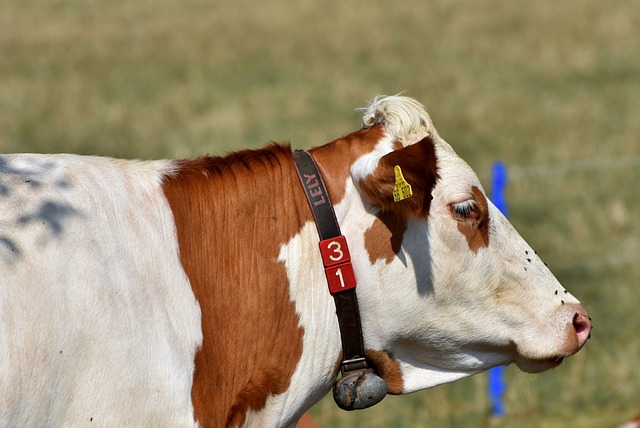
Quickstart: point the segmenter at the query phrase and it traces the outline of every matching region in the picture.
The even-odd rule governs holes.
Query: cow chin
[[[555,357],[557,358],[539,359],[540,360],[532,359],[520,358],[516,359],[515,363],[518,367],[521,370],[528,373],[540,373],[549,370],[558,366],[563,362],[564,358],[562,357]]]
[[[516,346],[517,350],[514,362],[522,371],[529,373],[539,373],[556,367],[562,363],[565,358],[570,356],[577,352],[580,348],[571,335],[568,335],[561,343],[554,346],[549,346],[549,344],[543,344],[535,342],[526,342]]]

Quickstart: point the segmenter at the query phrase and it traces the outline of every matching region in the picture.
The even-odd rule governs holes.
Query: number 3
[[[333,261],[341,261],[344,255],[341,249],[341,247],[340,243],[336,241],[332,241],[332,242],[328,244],[327,248],[332,249],[333,253],[337,256],[329,255],[329,258]]]

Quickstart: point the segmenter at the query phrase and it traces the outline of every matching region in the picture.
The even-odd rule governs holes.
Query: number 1
[[[341,268],[338,268],[336,272],[336,276],[338,276],[341,284],[341,288],[344,288],[345,286],[345,285],[342,273]]]

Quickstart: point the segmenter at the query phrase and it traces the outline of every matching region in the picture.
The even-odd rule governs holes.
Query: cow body
[[[193,410],[190,397],[195,351],[202,341],[200,311],[178,258],[173,216],[161,189],[162,162],[147,163],[65,155],[47,156],[22,155],[1,157],[0,247],[0,426],[65,426],[95,424],[102,426],[193,426]]]
[[[47,425],[158,426],[291,426],[330,389],[337,372],[341,348],[334,303],[328,292],[317,243],[318,236],[287,146],[273,145],[268,148],[194,160],[139,162],[67,155],[9,155],[0,159],[0,425]],[[563,289],[537,256],[485,196],[475,174],[438,135],[422,105],[402,96],[376,99],[364,114],[364,128],[312,151],[324,178],[341,228],[348,241],[356,276],[367,358],[394,395],[416,391],[512,362],[528,372],[550,369],[585,345],[591,322],[577,300]],[[405,201],[393,202],[394,166],[399,165],[415,194]]]

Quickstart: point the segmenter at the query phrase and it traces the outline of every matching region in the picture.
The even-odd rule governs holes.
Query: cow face
[[[369,356],[390,384],[390,391],[396,393],[409,392],[447,382],[500,365],[514,363],[527,372],[539,372],[551,368],[582,348],[590,334],[590,321],[579,301],[561,286],[537,255],[486,196],[475,173],[435,131],[423,107],[405,97],[390,97],[374,101],[365,115],[365,126],[384,127],[384,132],[371,151],[359,157],[351,166],[352,191],[359,195],[361,204],[356,204],[348,197],[337,206],[337,211],[356,246],[365,251],[353,251],[366,347],[371,351]],[[412,186],[413,196],[396,203],[392,195],[395,183],[394,168],[400,166],[406,181]]]

